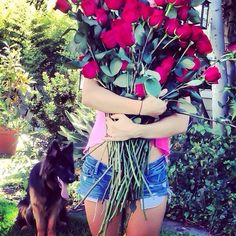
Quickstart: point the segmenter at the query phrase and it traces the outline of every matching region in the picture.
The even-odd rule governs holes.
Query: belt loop
[[[94,172],[95,176],[98,172],[98,169],[100,164],[100,160],[99,162],[98,160],[95,166]]]

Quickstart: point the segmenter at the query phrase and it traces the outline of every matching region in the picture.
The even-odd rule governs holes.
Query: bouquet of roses
[[[160,98],[169,100],[169,110],[185,113],[194,113],[196,109],[182,97],[189,96],[196,100],[202,100],[195,88],[208,83],[218,83],[220,75],[217,67],[209,65],[206,55],[212,52],[212,46],[207,36],[199,26],[200,20],[199,14],[195,7],[201,4],[203,0],[78,0],[57,0],[55,8],[67,13],[78,22],[79,26],[75,33],[73,47],[78,53],[78,60],[69,63],[74,66],[82,69],[82,75],[88,79],[95,79],[102,86],[122,96],[141,100],[147,96],[154,96],[158,98],[162,89],[167,88],[168,92]],[[109,221],[129,203],[132,210],[134,201],[141,198],[143,186],[146,182],[143,174],[146,167],[149,153],[149,141],[144,139],[132,139],[127,141],[109,143],[109,164],[112,168],[113,174],[110,184],[111,188],[110,197],[106,209],[106,215],[100,231],[105,233]],[[139,117],[132,117],[134,122],[146,122],[146,120]],[[180,109],[177,103],[182,103],[187,110]]]

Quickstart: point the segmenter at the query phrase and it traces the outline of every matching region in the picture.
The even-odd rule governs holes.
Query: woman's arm
[[[148,138],[146,139],[156,138],[169,137],[181,133],[186,132],[188,126],[189,120],[189,116],[180,114],[174,114],[159,121],[149,124],[136,124],[132,122],[129,118],[122,114],[115,114],[110,118],[106,118],[107,128],[107,133],[109,137],[106,137],[106,140],[112,140],[117,141],[126,140],[132,138]]]
[[[120,114],[146,115],[156,117],[163,113],[166,109],[166,102],[151,96],[144,99],[143,102],[139,100],[135,100],[120,96],[102,87],[94,80],[85,79],[84,81],[82,93],[82,103],[87,106],[95,109],[101,111],[108,113],[122,113]]]

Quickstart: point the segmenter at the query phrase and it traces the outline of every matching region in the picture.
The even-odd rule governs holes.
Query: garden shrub
[[[8,235],[8,231],[12,226],[17,215],[18,210],[15,204],[11,203],[7,200],[3,198],[0,195],[0,235],[3,236]]]
[[[195,124],[189,131],[187,136],[181,135],[173,139],[173,153],[171,154],[169,166],[169,174],[170,184],[174,193],[168,208],[167,217],[171,219],[201,226],[207,229],[215,235],[234,235],[236,219],[236,211],[233,205],[236,198],[235,187],[232,181],[235,179],[236,167],[235,157],[236,149],[235,142],[236,138],[228,127],[227,134],[222,136],[213,134],[210,127],[205,124]]]

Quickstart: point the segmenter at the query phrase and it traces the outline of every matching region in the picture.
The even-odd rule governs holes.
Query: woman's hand
[[[112,118],[107,117],[106,119],[107,131],[107,135],[105,138],[106,141],[122,141],[127,140],[131,138],[135,138],[135,133],[136,127],[135,123],[133,123],[131,119],[129,119],[126,115],[122,114],[115,114],[110,117]]]
[[[153,96],[147,96],[143,101],[142,108],[140,114],[140,115],[144,115],[151,116],[155,118],[156,118],[160,115],[166,111],[167,107],[167,102]],[[167,93],[167,89],[161,90],[160,97],[166,94]]]

